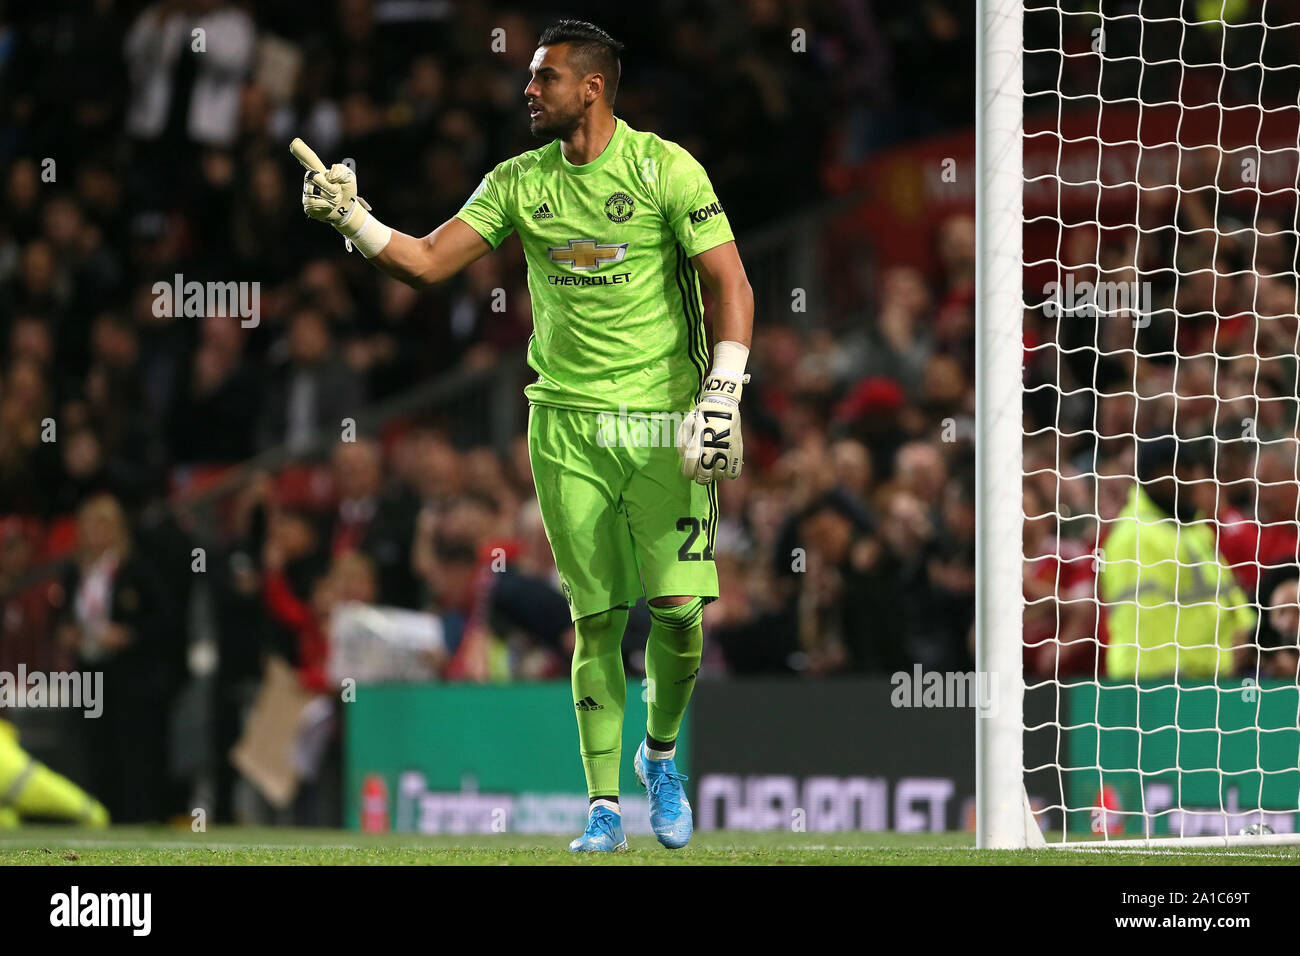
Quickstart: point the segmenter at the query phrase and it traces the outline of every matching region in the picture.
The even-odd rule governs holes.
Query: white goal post
[[[979,848],[1220,847],[1300,842],[1300,317],[1300,19],[1275,0],[980,0],[977,11],[976,574],[975,662],[992,695],[976,719],[976,829]]]
[[[978,846],[992,848],[1025,847],[1030,836],[1023,806],[1022,685],[1020,620],[1022,615],[1021,552],[1022,510],[1018,490],[1021,480],[1021,366],[1022,24],[1021,0],[981,0],[978,6],[976,169],[977,182],[976,397],[976,554],[976,673],[989,675],[991,705],[977,717],[976,813]]]

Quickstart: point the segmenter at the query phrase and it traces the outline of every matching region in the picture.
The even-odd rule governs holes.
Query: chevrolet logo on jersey
[[[607,262],[619,262],[623,260],[628,248],[628,243],[610,244],[601,244],[592,239],[570,239],[566,246],[548,247],[550,260],[557,263],[567,263],[575,271],[594,271]]]

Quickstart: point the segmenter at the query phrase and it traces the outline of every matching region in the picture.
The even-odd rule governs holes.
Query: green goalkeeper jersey
[[[534,324],[528,350],[529,364],[539,377],[524,392],[534,404],[600,411],[681,412],[694,405],[709,364],[698,276],[689,258],[734,239],[726,216],[702,166],[681,147],[649,133],[632,130],[620,118],[608,146],[593,162],[577,167],[564,158],[559,140],[501,163],[487,175],[457,215],[495,248],[513,231],[519,232],[527,263]]]

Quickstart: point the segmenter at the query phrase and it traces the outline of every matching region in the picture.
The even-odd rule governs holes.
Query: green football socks
[[[616,799],[619,791],[622,728],[626,699],[626,685],[621,646],[629,612],[621,607],[575,621],[576,639],[571,678],[582,760],[590,797]],[[683,606],[649,608],[652,624],[647,641],[645,660],[648,704],[647,732],[657,741],[675,742],[694,687],[701,659],[703,600],[697,597]]]
[[[672,607],[649,607],[652,624],[647,640],[645,664],[648,681],[648,710],[647,731],[656,741],[675,742],[695,684],[701,659],[703,636],[702,623],[703,599],[696,598],[686,604]]]
[[[581,754],[590,797],[617,797],[619,789],[622,725],[625,705],[626,685],[621,646],[628,615],[627,608],[615,608],[601,613],[581,618],[574,622],[576,637],[571,676]]]

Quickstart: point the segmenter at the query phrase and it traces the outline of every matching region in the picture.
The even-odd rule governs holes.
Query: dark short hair
[[[616,97],[621,71],[618,54],[625,47],[601,28],[587,21],[563,19],[546,28],[539,38],[537,46],[549,46],[559,44],[570,44],[575,66],[583,76],[593,73],[600,73],[605,79],[604,98],[609,105],[613,105]]]

